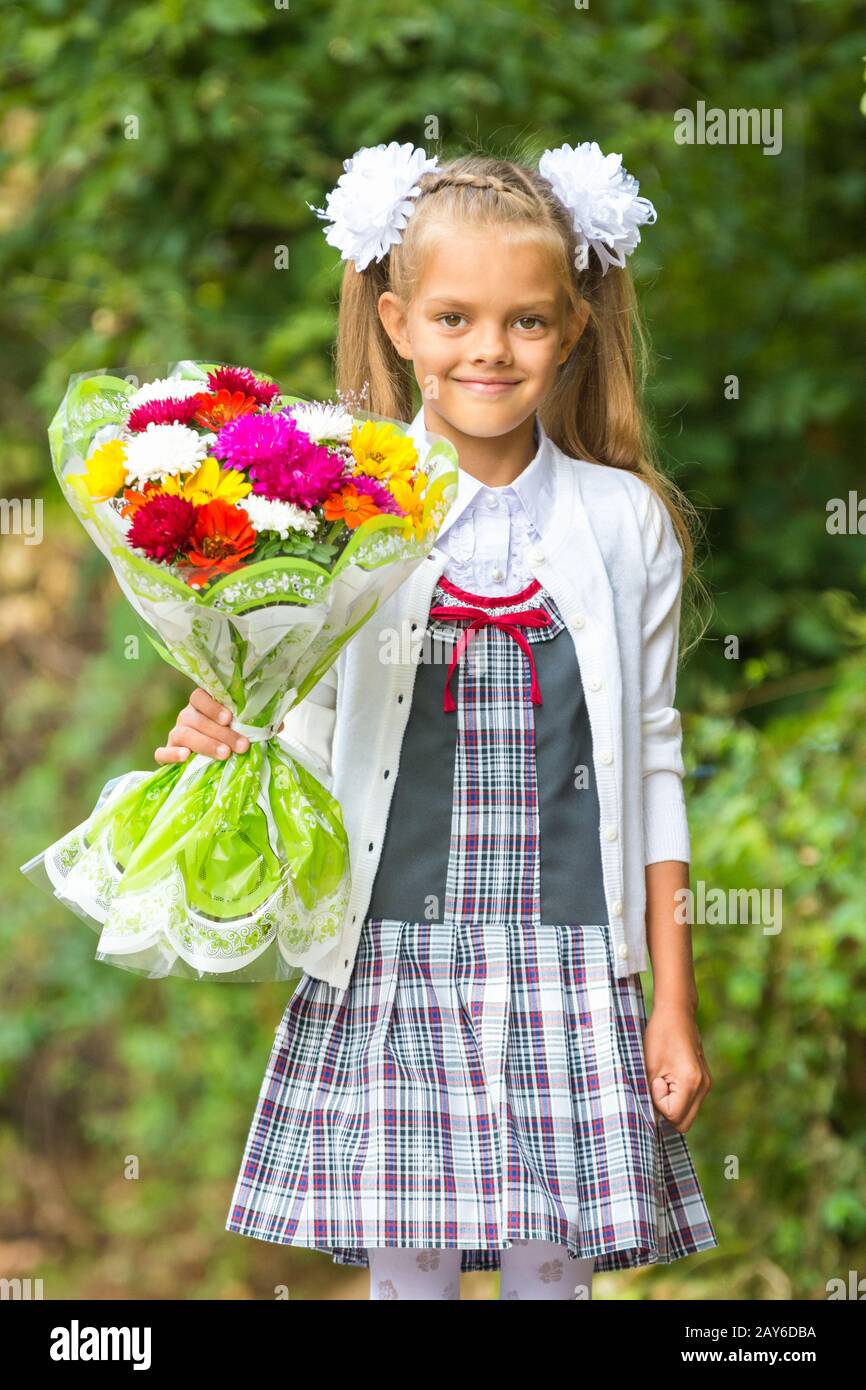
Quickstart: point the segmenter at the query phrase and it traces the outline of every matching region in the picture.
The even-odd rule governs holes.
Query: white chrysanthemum
[[[301,531],[311,535],[317,530],[318,521],[315,514],[294,504],[277,499],[269,499],[259,495],[249,494],[237,504],[246,511],[253,527],[257,532],[270,531],[279,533],[280,537],[286,540],[290,531]]]
[[[387,144],[361,148],[344,162],[344,172],[326,198],[326,210],[306,205],[320,217],[332,222],[325,232],[326,241],[341,250],[342,258],[354,261],[357,270],[362,272],[373,258],[380,262],[392,245],[398,242],[415,205],[412,200],[422,191],[416,182],[422,174],[437,167],[439,156],[428,157],[425,150],[408,142],[403,144],[393,141]]]
[[[175,377],[155,380],[145,383],[136,390],[130,398],[128,404],[130,410],[154,400],[181,399],[210,390],[205,382]]]
[[[129,483],[140,484],[165,476],[195,472],[207,454],[209,436],[202,435],[179,422],[162,423],[150,422],[144,431],[129,433],[126,442],[126,463]]]
[[[324,403],[304,403],[287,407],[285,413],[291,415],[300,430],[304,432],[314,443],[331,442],[348,442],[351,438],[354,423],[352,415],[339,405]]]
[[[656,210],[648,199],[638,196],[639,183],[621,167],[621,154],[603,154],[596,142],[585,142],[573,148],[569,143],[543,153],[538,165],[539,173],[549,181],[558,197],[571,213],[579,242],[575,265],[585,270],[589,246],[597,252],[604,275],[611,264],[623,268],[626,258],[640,242],[639,225],[656,221]]]

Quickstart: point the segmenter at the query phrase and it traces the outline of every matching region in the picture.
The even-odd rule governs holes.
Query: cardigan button
[[[613,825],[609,825],[605,828],[604,833],[605,839],[609,841],[615,841],[617,838],[617,828]]]
[[[527,551],[529,560],[536,562],[540,562],[543,561],[545,557],[544,552],[540,547],[534,546]]]
[[[629,953],[629,949],[627,943],[622,943],[618,948],[618,955],[623,959],[627,958]]]
[[[595,677],[590,680],[589,684],[589,688],[594,691],[597,691],[601,688],[602,684],[601,680]]]
[[[623,906],[622,901],[617,899],[612,904],[612,911],[614,915],[618,917],[622,915]]]
[[[581,613],[576,612],[571,614],[571,624],[577,629],[582,629],[585,625],[585,618]]]
[[[599,759],[602,764],[608,765],[612,763],[613,757],[609,751],[605,751],[599,755]]]

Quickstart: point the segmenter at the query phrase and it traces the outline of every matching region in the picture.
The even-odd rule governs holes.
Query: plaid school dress
[[[366,1246],[460,1247],[462,1270],[497,1270],[502,1248],[529,1238],[562,1243],[571,1259],[594,1257],[598,1271],[671,1261],[718,1244],[684,1136],[653,1109],[645,1072],[642,1035],[647,1018],[639,973],[616,978],[602,880],[591,738],[574,645],[552,597],[536,578],[516,594],[494,598],[462,590],[442,576],[435,588],[379,864],[350,982],[345,992],[305,974],[276,1030],[225,1225],[230,1232],[327,1251],[338,1264],[368,1265]]]

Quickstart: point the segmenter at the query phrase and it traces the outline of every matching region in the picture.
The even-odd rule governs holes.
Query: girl
[[[590,1298],[592,1272],[670,1261],[718,1244],[684,1137],[712,1083],[698,1036],[690,931],[674,904],[688,884],[690,845],[683,796],[680,716],[674,706],[682,575],[692,558],[684,505],[648,459],[636,392],[632,341],[638,326],[626,259],[656,212],[614,157],[592,144],[546,151],[538,167],[471,155],[440,166],[422,150],[395,143],[357,152],[328,199],[328,240],[345,258],[337,357],[339,389],[368,393],[371,412],[405,420],[413,414],[411,368],[424,398],[410,429],[422,454],[427,430],[451,439],[459,453],[459,492],[431,554],[342,652],[338,662],[284,725],[284,736],[341,800],[350,845],[353,897],[332,954],[299,984],[277,1029],[226,1223],[229,1231],[330,1252],[335,1262],[370,1266],[372,1299],[458,1299],[460,1270],[499,1269],[501,1299]],[[156,761],[245,752],[248,741],[227,728],[231,713],[197,689]],[[640,980],[649,949],[654,975],[653,1013],[648,1022]]]

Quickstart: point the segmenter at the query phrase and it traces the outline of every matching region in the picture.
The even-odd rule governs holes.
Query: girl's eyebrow
[[[545,308],[551,310],[556,309],[556,301],[548,298],[541,298],[513,306],[507,312],[511,314],[519,312],[524,312],[532,308]],[[474,308],[475,306],[469,302],[454,298],[436,296],[429,298],[426,302],[427,306],[444,305],[449,305],[461,308]]]

